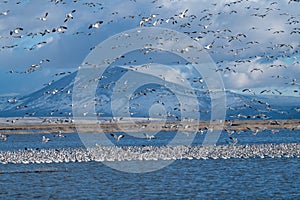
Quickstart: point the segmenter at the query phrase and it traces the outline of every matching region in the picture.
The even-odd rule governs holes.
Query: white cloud
[[[240,64],[238,68],[233,68],[236,72],[228,71],[224,72],[223,75],[226,87],[233,89],[241,89],[250,87],[250,88],[273,87],[287,87],[291,85],[285,84],[290,82],[295,78],[300,78],[300,67],[295,64],[291,63],[287,63],[280,60],[276,60],[272,62],[264,63],[261,62],[260,59],[254,59],[249,63]],[[232,66],[236,63],[232,62],[226,64],[226,66]]]

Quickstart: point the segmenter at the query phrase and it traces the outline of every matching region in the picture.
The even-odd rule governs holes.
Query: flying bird
[[[103,24],[103,21],[97,21],[96,23],[92,24],[90,24],[89,29],[94,28],[98,29],[99,27],[100,29],[100,25]]]
[[[46,21],[47,20],[48,12],[47,12],[41,17],[36,19],[38,19],[42,21]]]
[[[120,135],[110,134],[117,142],[121,141],[119,140],[124,137],[124,135]]]
[[[62,134],[62,131],[58,131],[56,135],[54,137],[58,138],[62,138],[66,137],[66,136]]]
[[[249,88],[246,88],[242,90],[242,92],[246,92],[253,93],[255,96],[255,91],[253,91],[253,90]]]
[[[73,15],[72,14],[76,12],[76,10],[72,10],[70,13],[66,14],[66,16],[64,20],[64,23],[68,21],[69,19],[73,19]]]
[[[215,41],[213,41],[213,42],[205,46],[204,47],[205,50],[210,50],[213,46]]]
[[[187,11],[188,13],[188,9],[186,9],[177,16],[180,18],[185,18],[186,16]]]
[[[10,35],[17,34],[21,33],[19,32],[23,30],[23,28],[22,27],[19,27],[15,28],[15,29],[10,31]]]
[[[44,136],[42,138],[42,143],[48,143],[46,142],[50,141],[50,139]]]
[[[65,29],[66,31],[67,29],[67,27],[65,26],[59,26],[58,28],[54,28],[53,27],[52,32],[56,32],[63,33]]]
[[[144,133],[144,136],[148,139],[146,140],[151,141],[151,139],[155,139],[155,136],[154,135],[150,135],[146,133]]]
[[[0,134],[0,140],[5,141],[7,140],[7,136],[3,134]]]
[[[27,69],[25,73],[29,73],[34,72],[38,69],[42,67],[41,66],[36,64],[31,65],[28,69]]]
[[[1,15],[6,16],[8,15],[9,11],[10,10],[7,10],[0,13],[0,17]]]
[[[234,138],[231,136],[229,137],[230,141],[226,141],[227,143],[233,145],[231,146],[235,146],[238,142],[238,139],[236,138]]]
[[[251,73],[255,71],[261,71],[259,72],[263,73],[263,70],[258,68],[254,68],[250,71]]]

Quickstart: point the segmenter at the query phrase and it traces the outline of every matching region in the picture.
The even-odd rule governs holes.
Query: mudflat
[[[286,129],[295,130],[300,130],[300,119],[284,120],[247,120],[203,121],[193,121],[189,120],[183,121],[170,121],[164,122],[159,119],[139,118],[117,119],[110,119],[90,120],[86,119],[82,120],[59,118],[0,118],[0,132],[3,134],[40,134],[60,132],[63,133],[72,133],[76,132],[85,133],[83,132],[92,133],[102,133],[125,132],[146,132],[169,131],[188,131],[215,130],[228,130],[243,131],[250,130],[254,131],[258,130]]]

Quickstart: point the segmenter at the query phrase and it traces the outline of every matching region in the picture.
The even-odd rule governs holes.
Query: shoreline
[[[101,119],[99,121],[85,120],[75,120],[63,118],[0,118],[0,134],[43,134],[60,132],[63,133],[103,133],[126,132],[150,132],[165,131],[163,132],[172,131],[198,131],[212,129],[217,130],[240,131],[256,131],[280,129],[300,130],[300,119],[290,120],[241,120],[209,121],[185,121],[163,122],[158,119],[149,119],[143,118],[115,120]]]

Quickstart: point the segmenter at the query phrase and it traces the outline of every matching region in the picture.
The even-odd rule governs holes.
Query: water
[[[0,179],[1,183],[0,194],[1,199],[9,198],[18,199],[31,199],[35,198],[44,199],[123,199],[195,199],[211,198],[228,199],[246,198],[257,199],[269,198],[288,199],[300,199],[300,164],[299,159],[292,158],[292,159],[283,158],[277,159],[260,159],[256,159],[204,160],[179,160],[167,167],[151,173],[135,174],[126,173],[113,170],[100,163],[93,162],[85,163],[47,164],[20,166],[7,165],[6,168],[20,170],[20,168],[29,169],[54,168],[63,170],[62,172],[36,173],[23,173],[1,174]]]
[[[79,135],[74,133],[69,133],[64,134],[65,138],[59,138],[55,137],[55,133],[51,134],[44,134],[44,136],[48,137],[51,141],[47,143],[41,143],[43,135],[39,134],[13,135],[9,135],[6,142],[0,142],[0,151],[5,151],[22,149],[27,148],[37,148],[41,149],[46,148],[46,149],[53,148],[77,148],[84,147],[84,145],[81,141]],[[269,130],[265,130],[254,135],[249,131],[239,133],[235,133],[231,136],[238,139],[238,144],[269,144],[273,143],[277,144],[282,143],[300,143],[300,131],[282,130],[279,132],[273,133]],[[112,136],[108,132],[106,135],[108,139],[117,146],[133,146],[152,145],[159,146],[168,145],[171,140],[175,138],[176,132],[160,132],[155,135],[157,138],[150,141],[146,140],[142,133],[134,133],[140,135],[140,137],[134,137],[130,135],[125,135],[124,139],[122,139],[117,143]],[[191,145],[201,145],[204,139],[205,135],[198,134],[194,135],[191,134],[187,135],[183,135],[182,139],[189,139],[195,137]],[[216,145],[222,145],[227,144],[230,140],[227,132],[222,132],[222,133]],[[180,140],[174,143],[179,145],[186,144],[186,140],[185,142]],[[123,133],[116,133],[116,135],[125,134]],[[90,134],[92,139],[92,136],[98,134]],[[97,141],[94,143],[101,143],[101,141]]]
[[[0,165],[0,171],[4,171],[0,176],[0,199],[118,199],[209,199],[213,198],[220,199],[239,199],[243,198],[254,199],[272,198],[279,199],[300,199],[300,158],[281,158],[263,158],[237,159],[177,160],[163,169],[147,173],[134,174],[118,171],[110,168],[100,162],[63,163],[39,164],[14,164]],[[41,143],[41,135],[9,135],[7,142],[0,142],[1,150],[13,150],[27,147],[38,148],[83,147],[77,134],[66,134],[66,138],[55,138],[53,134],[49,134],[51,141],[45,144]],[[299,131],[282,130],[278,133],[272,134],[269,130],[254,136],[248,132],[233,135],[241,144],[248,143],[300,143]],[[155,140],[135,139],[136,145],[152,144],[163,145],[170,135],[162,134]],[[126,136],[117,145],[131,145],[132,141],[130,136]],[[223,133],[217,144],[225,144],[228,139],[227,135]],[[197,145],[203,136],[197,135],[193,144]]]

